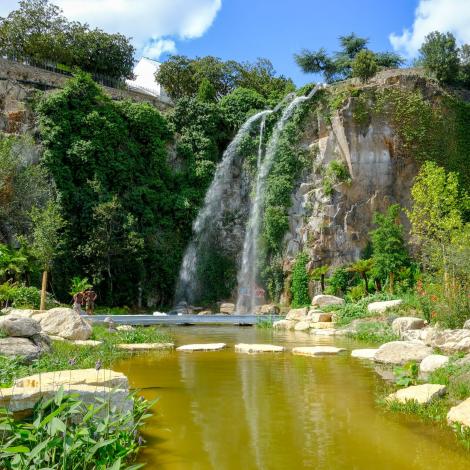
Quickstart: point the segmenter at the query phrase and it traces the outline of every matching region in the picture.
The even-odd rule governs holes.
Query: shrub
[[[308,290],[309,277],[307,272],[306,265],[308,261],[308,255],[305,253],[300,253],[297,257],[294,264],[292,274],[292,282],[291,286],[292,300],[292,307],[296,308],[310,305],[310,298]]]
[[[328,278],[327,283],[327,287],[325,291],[326,294],[343,296],[351,285],[355,276],[354,274],[349,272],[343,267],[339,267],[333,271],[332,275]]]
[[[221,99],[219,104],[224,116],[225,121],[233,128],[237,128],[242,125],[249,115],[266,107],[266,100],[258,93],[254,90],[239,87]]]
[[[134,457],[143,441],[139,434],[139,430],[148,416],[149,403],[143,399],[134,399],[134,409],[123,414],[109,408],[109,403],[104,401],[96,405],[86,405],[78,399],[76,395],[64,395],[62,387],[53,399],[39,402],[35,407],[31,419],[24,421],[16,421],[11,413],[5,410],[0,417],[0,426],[2,433],[0,444],[0,467],[4,469],[37,470],[45,468],[63,468],[91,470],[119,469]],[[139,468],[135,465],[124,467],[129,470]],[[81,419],[76,418],[83,415]]]
[[[378,66],[375,55],[373,52],[364,49],[359,52],[354,59],[351,64],[353,77],[358,77],[362,82],[366,82],[370,78],[374,76],[378,70]]]

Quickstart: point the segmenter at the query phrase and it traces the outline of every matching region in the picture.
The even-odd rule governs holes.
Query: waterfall
[[[273,111],[266,110],[258,113],[250,117],[242,126],[237,133],[235,137],[228,146],[223,155],[222,159],[218,165],[212,182],[206,194],[203,206],[193,224],[193,236],[186,250],[180,270],[175,297],[177,302],[185,301],[193,302],[199,289],[198,273],[197,272],[198,262],[201,250],[207,242],[211,230],[214,226],[214,222],[220,219],[222,208],[222,200],[225,189],[230,185],[234,160],[237,154],[238,146],[243,139],[250,131],[254,123]]]
[[[256,305],[256,292],[257,288],[259,237],[263,220],[264,202],[268,175],[273,165],[279,139],[288,121],[299,105],[313,97],[313,95],[324,85],[316,85],[308,95],[297,97],[290,102],[284,110],[273,131],[267,146],[265,157],[262,161],[262,142],[260,141],[258,156],[258,170],[256,182],[255,195],[251,203],[249,219],[245,234],[241,267],[238,276],[238,296],[236,310],[239,313],[254,313]]]

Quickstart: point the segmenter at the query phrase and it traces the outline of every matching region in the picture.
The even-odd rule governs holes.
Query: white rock
[[[447,415],[447,419],[450,424],[454,423],[458,423],[466,427],[470,427],[470,397],[465,400],[458,405],[450,409]]]
[[[443,385],[435,384],[422,384],[401,389],[396,392],[389,395],[386,399],[388,401],[397,401],[401,403],[405,403],[408,401],[415,401],[419,404],[427,404],[432,400],[445,394],[447,388]]]
[[[241,343],[235,345],[235,351],[243,353],[254,353],[275,352],[282,352],[286,349],[282,346],[267,344],[249,344]]]
[[[308,309],[306,307],[302,308],[298,308],[289,310],[288,314],[287,314],[285,319],[288,320],[294,320],[298,321],[306,319],[308,313]]]
[[[31,318],[27,317],[21,317],[10,314],[0,319],[0,330],[3,330],[7,336],[14,337],[30,337],[35,335],[41,332],[41,327],[39,323],[35,320]]]
[[[129,343],[127,344],[117,344],[117,348],[122,350],[133,351],[142,351],[159,350],[174,349],[174,343]]]
[[[153,316],[167,316],[167,313],[161,312],[155,311],[157,312],[153,312]]]
[[[29,309],[16,309],[12,308],[7,311],[8,316],[17,317],[27,318],[31,318],[35,313],[36,312],[40,312],[35,310]]]
[[[286,329],[288,330],[293,329],[296,323],[295,321],[289,320],[280,320],[273,323],[273,328],[278,329]]]
[[[57,390],[60,386],[75,385],[80,385],[100,386],[112,388],[128,389],[129,386],[127,377],[122,373],[107,369],[103,369],[97,370],[93,368],[81,369],[46,372],[18,379],[14,382],[14,387],[25,388],[40,388],[46,386],[54,386]]]
[[[432,348],[420,343],[409,341],[395,341],[386,343],[379,347],[374,357],[375,362],[390,364],[404,364],[410,361],[415,361],[419,362],[432,353]]]
[[[399,317],[392,321],[392,330],[396,335],[401,336],[403,332],[410,330],[419,330],[424,328],[425,324],[423,319],[415,317]]]
[[[397,300],[383,301],[377,302],[373,302],[368,305],[368,312],[373,313],[382,313],[386,311],[388,309],[394,308],[400,305],[403,301],[404,300],[399,299]]]
[[[235,311],[235,304],[233,303],[222,303],[219,309],[220,313],[229,314],[233,314]]]
[[[315,346],[311,347],[297,347],[292,349],[293,354],[301,355],[314,356],[329,355],[333,355],[345,350],[344,348],[340,348],[329,346]]]
[[[334,335],[338,334],[338,330],[333,329],[329,328],[331,329],[311,329],[309,333],[317,336],[336,336]]]
[[[308,321],[301,321],[297,322],[294,328],[295,331],[305,331],[310,329],[310,322]]]
[[[188,352],[197,351],[213,351],[225,349],[226,345],[225,343],[207,343],[203,344],[190,344],[181,346],[175,349],[178,351],[190,351]]]
[[[132,331],[136,329],[133,326],[129,325],[120,325],[115,328],[119,331]]]
[[[94,347],[98,346],[102,344],[102,341],[92,340],[72,340],[74,341],[69,341],[73,344],[81,346],[89,346]]]
[[[351,356],[357,358],[373,360],[375,355],[378,350],[379,349],[375,349],[369,348],[371,349],[358,349],[354,350],[351,352]]]
[[[420,366],[420,371],[422,374],[426,374],[430,373],[439,368],[443,366],[449,362],[449,357],[447,356],[437,354],[433,354],[426,357],[421,361]]]
[[[318,306],[320,307],[330,305],[342,305],[345,303],[344,299],[335,296],[329,295],[316,295],[312,300],[311,306]]]
[[[92,328],[77,312],[69,308],[54,308],[43,314],[40,323],[42,330],[49,335],[58,336],[71,340],[88,340],[92,333]]]

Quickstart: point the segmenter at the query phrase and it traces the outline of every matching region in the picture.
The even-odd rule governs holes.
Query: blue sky
[[[370,47],[374,50],[396,50],[410,60],[415,57],[425,35],[434,30],[453,32],[459,42],[470,43],[470,0],[215,0],[51,0],[63,9],[67,17],[85,22],[109,32],[119,32],[132,37],[139,54],[164,61],[168,53],[178,53],[193,56],[211,55],[241,61],[252,61],[259,57],[268,57],[278,72],[293,78],[297,85],[301,85],[313,78],[300,72],[293,59],[293,54],[304,48],[316,49],[322,47],[334,52],[338,47],[337,37],[352,32],[370,38]],[[0,17],[18,6],[18,0],[0,0]]]

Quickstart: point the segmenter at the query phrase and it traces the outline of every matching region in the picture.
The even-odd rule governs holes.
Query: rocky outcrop
[[[401,365],[411,361],[419,362],[432,353],[432,348],[420,343],[409,341],[394,341],[381,345],[375,355],[374,360],[379,363]]]
[[[423,319],[415,317],[399,317],[392,321],[392,330],[396,335],[401,337],[402,333],[409,330],[417,330],[421,329],[425,327],[425,323]]]
[[[446,387],[444,385],[434,384],[422,384],[401,389],[396,392],[389,395],[386,399],[388,401],[397,401],[401,403],[405,403],[409,401],[414,401],[420,404],[426,404],[430,402],[434,399],[444,395],[446,391]]]
[[[40,324],[43,331],[49,335],[58,336],[70,340],[88,340],[92,333],[92,328],[75,310],[68,308],[54,308],[41,315]]]

